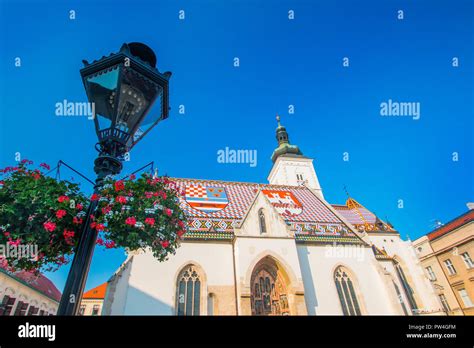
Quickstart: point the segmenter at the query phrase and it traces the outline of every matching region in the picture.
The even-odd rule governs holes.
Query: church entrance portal
[[[287,291],[285,281],[282,274],[274,260],[268,257],[257,264],[253,272],[251,279],[251,303],[252,315],[288,315],[290,314]]]

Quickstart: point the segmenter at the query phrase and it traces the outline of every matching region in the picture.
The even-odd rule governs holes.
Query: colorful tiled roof
[[[469,210],[469,211],[454,219],[442,226],[427,234],[427,238],[431,241],[444,235],[474,220],[474,210]]]
[[[345,205],[341,205],[333,204],[332,206],[351,224],[359,231],[366,231],[373,232],[377,231],[392,232],[396,231],[388,224],[379,219],[378,217],[366,208],[352,198],[348,198]]]
[[[182,190],[187,193],[186,198],[181,199],[180,205],[188,217],[188,231],[185,235],[186,238],[224,239],[233,237],[233,229],[238,226],[260,191],[266,196],[287,224],[294,229],[297,235],[347,237],[359,240],[340,219],[305,186],[291,186],[206,180],[169,178]],[[204,203],[201,208],[195,204],[197,198]],[[213,201],[216,207],[222,207],[215,211],[211,212]]]
[[[4,268],[0,265],[0,271],[6,274],[24,284],[40,292],[46,296],[58,302],[60,301],[61,297],[61,293],[53,283],[52,281],[42,274],[37,276],[30,272],[24,271],[9,272]]]
[[[104,283],[84,293],[83,298],[84,299],[104,299],[105,297],[107,286],[107,282]]]

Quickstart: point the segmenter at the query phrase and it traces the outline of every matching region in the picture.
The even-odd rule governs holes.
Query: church
[[[392,225],[380,219],[353,198],[348,198],[344,205],[332,204],[326,201],[311,158],[305,156],[298,146],[290,144],[288,133],[278,118],[276,133],[278,144],[272,155],[273,166],[268,176],[268,183],[231,182],[211,180],[170,178],[186,193],[180,204],[188,218],[188,228],[179,248],[167,261],[158,262],[149,251],[129,251],[125,261],[108,281],[102,312],[103,315],[440,315],[444,313],[430,282],[425,275],[410,241],[403,241]]]

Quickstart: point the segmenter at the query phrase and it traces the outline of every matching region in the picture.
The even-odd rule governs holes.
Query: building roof
[[[297,238],[299,237],[303,240],[313,239],[318,240],[327,240],[333,238],[351,238],[359,240],[345,223],[314,194],[311,190],[304,186],[292,186],[206,180],[170,178],[178,186],[179,190],[186,192],[185,198],[180,198],[180,205],[188,218],[188,231],[184,238],[232,239],[234,228],[239,226],[260,191],[275,208],[287,225],[295,231]]]
[[[105,297],[107,286],[107,282],[104,283],[84,293],[83,298],[84,299],[104,299]]]
[[[390,224],[383,221],[377,217],[377,216],[362,205],[352,198],[348,198],[345,205],[341,205],[333,204],[332,206],[350,223],[359,231],[376,232],[396,232]]]
[[[474,220],[474,210],[470,210],[465,213],[461,215],[450,221],[444,225],[427,234],[428,239],[431,241],[445,235],[462,226]]]
[[[61,292],[57,288],[52,281],[42,274],[36,275],[31,272],[24,271],[22,270],[14,272],[9,271],[0,264],[0,271],[4,273],[23,284],[35,290],[56,301],[59,302],[61,298]]]

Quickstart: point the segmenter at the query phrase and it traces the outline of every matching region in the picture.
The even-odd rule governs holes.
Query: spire
[[[278,125],[276,129],[276,138],[278,143],[278,147],[274,151],[271,158],[274,163],[280,155],[289,154],[293,156],[302,156],[303,154],[299,148],[299,147],[295,145],[291,145],[289,141],[289,137],[285,127],[282,126],[280,122],[280,117],[277,113],[276,118]]]

